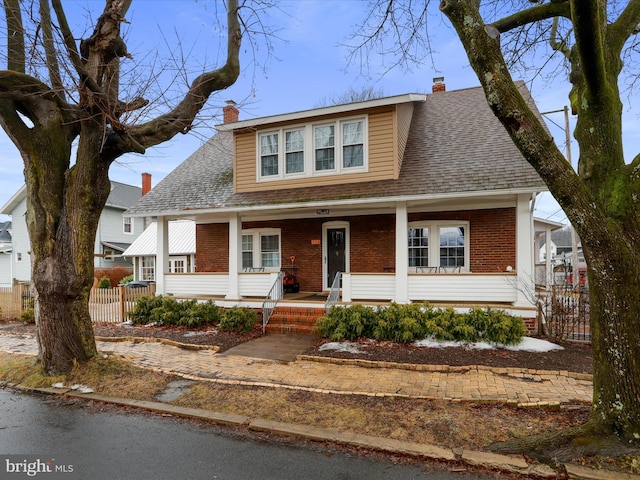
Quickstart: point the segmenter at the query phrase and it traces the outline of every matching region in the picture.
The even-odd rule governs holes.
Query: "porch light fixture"
[[[316,212],[319,215],[328,215],[330,212],[330,210],[328,209],[317,209]]]

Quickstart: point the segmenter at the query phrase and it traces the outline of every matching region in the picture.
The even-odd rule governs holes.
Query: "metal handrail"
[[[342,272],[336,272],[335,276],[333,280],[331,288],[325,304],[325,314],[328,314],[330,309],[336,304],[340,297],[340,293],[341,281]]]
[[[284,271],[279,271],[276,279],[262,305],[263,325],[263,334],[266,330],[266,327],[273,312],[279,300],[283,298],[283,283]]]

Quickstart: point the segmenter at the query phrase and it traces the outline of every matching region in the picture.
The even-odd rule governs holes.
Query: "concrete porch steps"
[[[324,308],[300,307],[277,306],[273,313],[266,328],[267,332],[272,333],[295,335],[296,334],[303,334],[308,335],[313,333],[312,331],[315,326],[316,319],[324,315]]]

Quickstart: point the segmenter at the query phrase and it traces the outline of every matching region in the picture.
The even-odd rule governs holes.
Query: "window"
[[[132,234],[133,232],[133,222],[131,217],[123,217],[123,232],[127,234]]]
[[[253,268],[253,235],[242,235],[242,268],[244,269]]]
[[[104,257],[105,261],[109,262],[113,262],[115,257],[115,252],[113,249],[109,249],[105,248],[104,251]]]
[[[465,267],[465,238],[464,234],[465,230],[464,226],[456,226],[454,227],[444,227],[440,228],[440,266],[445,267]]]
[[[429,227],[423,227],[421,228],[410,228],[408,237],[409,249],[409,267],[425,267],[429,266]]]
[[[362,117],[336,121],[331,123],[311,124],[257,134],[257,181],[281,180],[288,177],[295,178],[318,175],[335,174],[368,171],[367,143],[367,119]]]
[[[279,162],[278,157],[278,133],[263,135],[260,138],[260,170],[263,177],[278,175],[279,171],[278,166]]]
[[[285,168],[286,174],[300,173],[304,171],[304,130],[294,130],[285,132],[285,158],[286,156]]]
[[[432,222],[413,222],[409,224],[408,237],[408,247],[409,267],[414,267],[420,272],[422,267],[458,268],[462,271],[469,271],[468,230],[468,222],[436,221]],[[438,248],[429,248],[429,245],[440,247]]]
[[[186,257],[178,257],[174,258],[169,258],[169,273],[185,273],[187,264]]]
[[[335,137],[334,132],[335,128],[332,124],[331,126],[324,126],[316,127],[314,131],[315,143],[315,171],[332,170],[335,168]]]
[[[267,271],[278,271],[280,268],[280,229],[271,229],[261,230],[258,229],[254,230],[245,230],[242,234],[242,270],[257,269],[264,269]]]
[[[141,257],[140,270],[140,274],[141,280],[155,280],[155,257]]]
[[[364,121],[356,121],[354,122],[343,123],[342,128],[343,126],[343,168],[363,167],[364,163]]]

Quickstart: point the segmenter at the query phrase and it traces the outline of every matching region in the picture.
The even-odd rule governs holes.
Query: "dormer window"
[[[366,172],[368,168],[366,138],[367,140],[367,117],[359,117],[323,123],[303,125],[258,133],[258,181],[280,180],[288,178],[312,177],[316,175],[339,174]]]

